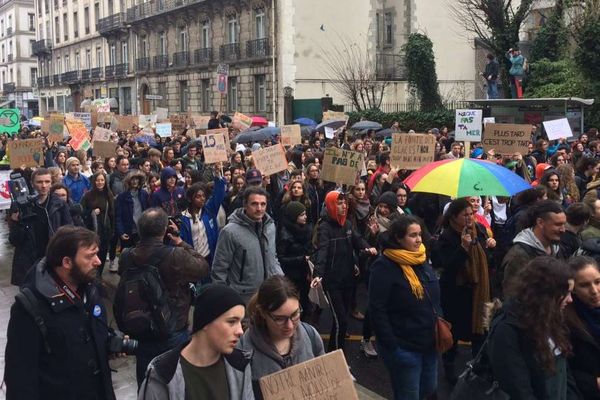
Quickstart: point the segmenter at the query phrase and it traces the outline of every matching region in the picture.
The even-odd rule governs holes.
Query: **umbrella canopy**
[[[346,124],[346,120],[340,119],[335,119],[333,120],[329,120],[321,123],[316,126],[314,130],[319,132],[324,133],[324,131],[325,127],[329,127],[333,129],[338,129],[344,125]]]
[[[317,124],[317,122],[309,118],[303,117],[302,117],[293,121],[293,122],[302,126],[316,126]]]
[[[310,136],[313,130],[313,128],[309,126],[302,126],[301,129],[301,137],[305,138]]]
[[[237,143],[247,143],[258,142],[266,140],[271,140],[275,135],[280,133],[280,129],[273,127],[269,127],[260,129],[252,130],[247,130],[237,135],[231,142]]]
[[[524,190],[531,188],[530,184],[508,169],[489,161],[472,159],[459,159],[455,160],[444,160],[431,163],[415,171],[404,181],[413,191],[440,194],[456,198],[471,196],[493,195],[500,196],[511,196]]]
[[[31,119],[27,121],[27,125],[31,127],[41,127],[41,120]]]
[[[258,116],[253,116],[251,117],[252,121],[252,126],[264,126],[268,125],[268,121],[264,117]]]
[[[359,121],[352,126],[351,129],[355,130],[372,129],[381,129],[382,125],[376,122],[370,121]]]

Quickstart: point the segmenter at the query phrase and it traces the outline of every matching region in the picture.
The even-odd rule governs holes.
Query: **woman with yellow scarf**
[[[382,358],[390,374],[395,400],[421,400],[435,393],[437,385],[437,356],[435,344],[435,330],[437,314],[441,314],[439,287],[437,277],[427,259],[425,247],[422,242],[422,223],[417,217],[404,215],[393,222],[387,232],[381,234],[380,239],[383,251],[372,265],[369,287],[369,313],[377,339],[378,353]]]

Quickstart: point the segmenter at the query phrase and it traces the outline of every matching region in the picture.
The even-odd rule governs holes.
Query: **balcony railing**
[[[32,44],[32,54],[35,56],[50,53],[52,48],[52,44],[51,40],[46,39],[42,39],[37,41]]]
[[[12,27],[8,27],[6,31],[6,36],[9,37],[7,36],[12,36],[13,32],[13,28]]]
[[[37,85],[38,89],[40,87],[44,87],[44,78],[42,77],[38,77],[36,80]]]
[[[264,39],[259,39],[247,41],[246,46],[246,55],[248,59],[265,58],[271,54],[271,50],[269,44],[268,38],[262,38]]]
[[[104,71],[105,73],[105,77],[106,79],[110,79],[114,78],[115,72],[115,66],[113,65],[108,65],[110,66],[106,66]]]
[[[81,70],[81,74],[80,78],[82,82],[88,82],[92,79],[90,78],[91,74],[91,70],[89,69],[83,69],[85,70]]]
[[[389,80],[393,81],[396,80],[400,81],[408,79],[407,77],[404,59],[401,55],[380,53],[376,55],[376,80]]]
[[[173,66],[176,67],[185,67],[189,65],[189,52],[185,51],[181,51],[183,52],[177,52],[173,54]]]
[[[103,69],[102,67],[98,67],[96,68],[92,68],[91,71],[91,76],[90,76],[92,81],[97,80],[101,80],[103,77]]]
[[[149,70],[150,64],[150,58],[148,57],[144,57],[142,58],[138,58],[136,61],[136,72],[146,72]]]
[[[115,65],[115,78],[123,78],[127,76],[129,72],[129,67],[128,63],[123,63]]]
[[[4,83],[3,86],[3,92],[6,93],[14,93],[15,91],[15,83]]]
[[[114,14],[104,18],[99,19],[97,24],[97,28],[98,32],[102,35],[108,35],[120,32],[126,28],[126,13],[122,12],[120,13]]]
[[[240,47],[239,43],[232,43],[220,46],[220,60],[225,61],[235,61],[240,59]]]
[[[75,71],[71,71],[63,73],[61,76],[61,82],[64,84],[70,84],[75,83],[79,81],[79,72],[80,71],[76,70]]]
[[[61,75],[59,74],[54,74],[53,77],[53,84],[56,85],[60,85],[61,83]]]
[[[43,77],[43,83],[44,87],[49,87],[52,83],[52,77],[49,75]]]
[[[163,70],[168,68],[168,55],[156,55],[158,56],[154,56],[153,69],[156,70]]]
[[[197,65],[207,65],[211,63],[212,61],[212,48],[203,48],[201,49],[196,49],[194,53],[194,63]]]
[[[151,0],[151,1],[137,5],[128,9],[127,12],[127,22],[133,22],[137,21],[160,14],[169,12],[185,6],[204,2],[206,0]]]
[[[12,62],[14,58],[12,53],[10,54],[8,54],[7,57],[7,62]]]

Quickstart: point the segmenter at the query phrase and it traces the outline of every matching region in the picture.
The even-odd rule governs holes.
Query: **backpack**
[[[146,263],[142,265],[136,265],[132,257],[130,265],[123,271],[116,292],[113,307],[114,314],[117,325],[122,332],[136,339],[164,339],[173,331],[171,314],[171,310],[168,302],[166,289],[157,267],[167,256],[172,255],[174,248],[164,247],[160,248],[148,258]],[[126,249],[121,256],[121,260],[131,258],[131,249]]]
[[[48,338],[48,330],[40,308],[39,301],[33,292],[28,287],[22,287],[15,297],[16,302],[20,304],[31,317],[33,318],[41,333],[45,351],[48,355],[52,353]]]

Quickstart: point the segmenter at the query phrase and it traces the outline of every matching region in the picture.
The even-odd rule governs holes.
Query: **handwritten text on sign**
[[[325,150],[323,161],[323,169],[321,177],[323,180],[340,184],[354,185],[356,184],[357,172],[363,165],[363,155],[358,152],[350,151],[332,147]]]
[[[482,142],[485,150],[488,151],[493,149],[495,153],[507,156],[511,155],[517,151],[524,155],[528,153],[528,145],[530,141],[531,131],[531,125],[521,124],[494,124],[488,123],[485,127],[484,136]]]
[[[227,161],[227,151],[225,145],[225,139],[223,133],[209,134],[204,135],[200,135],[199,138],[201,142],[203,149],[205,159],[205,163],[210,164]]]
[[[435,149],[435,136],[426,134],[405,134],[393,133],[390,156],[390,160],[391,166],[401,169],[417,169],[434,161]]]
[[[23,166],[30,167],[39,167],[43,161],[42,140],[38,139],[30,139],[26,140],[8,141],[8,149],[10,160],[10,168],[19,168]]]
[[[294,124],[296,125],[285,125],[281,126],[281,143],[285,146],[290,146],[301,143],[301,130],[300,125]]]
[[[482,110],[456,110],[455,133],[455,140],[460,141],[477,142],[481,141],[482,133]]]
[[[271,175],[286,169],[288,165],[285,155],[285,151],[282,145],[278,144],[273,146],[263,148],[256,151],[252,151],[252,156],[255,162],[256,167],[261,172],[263,176]]]

